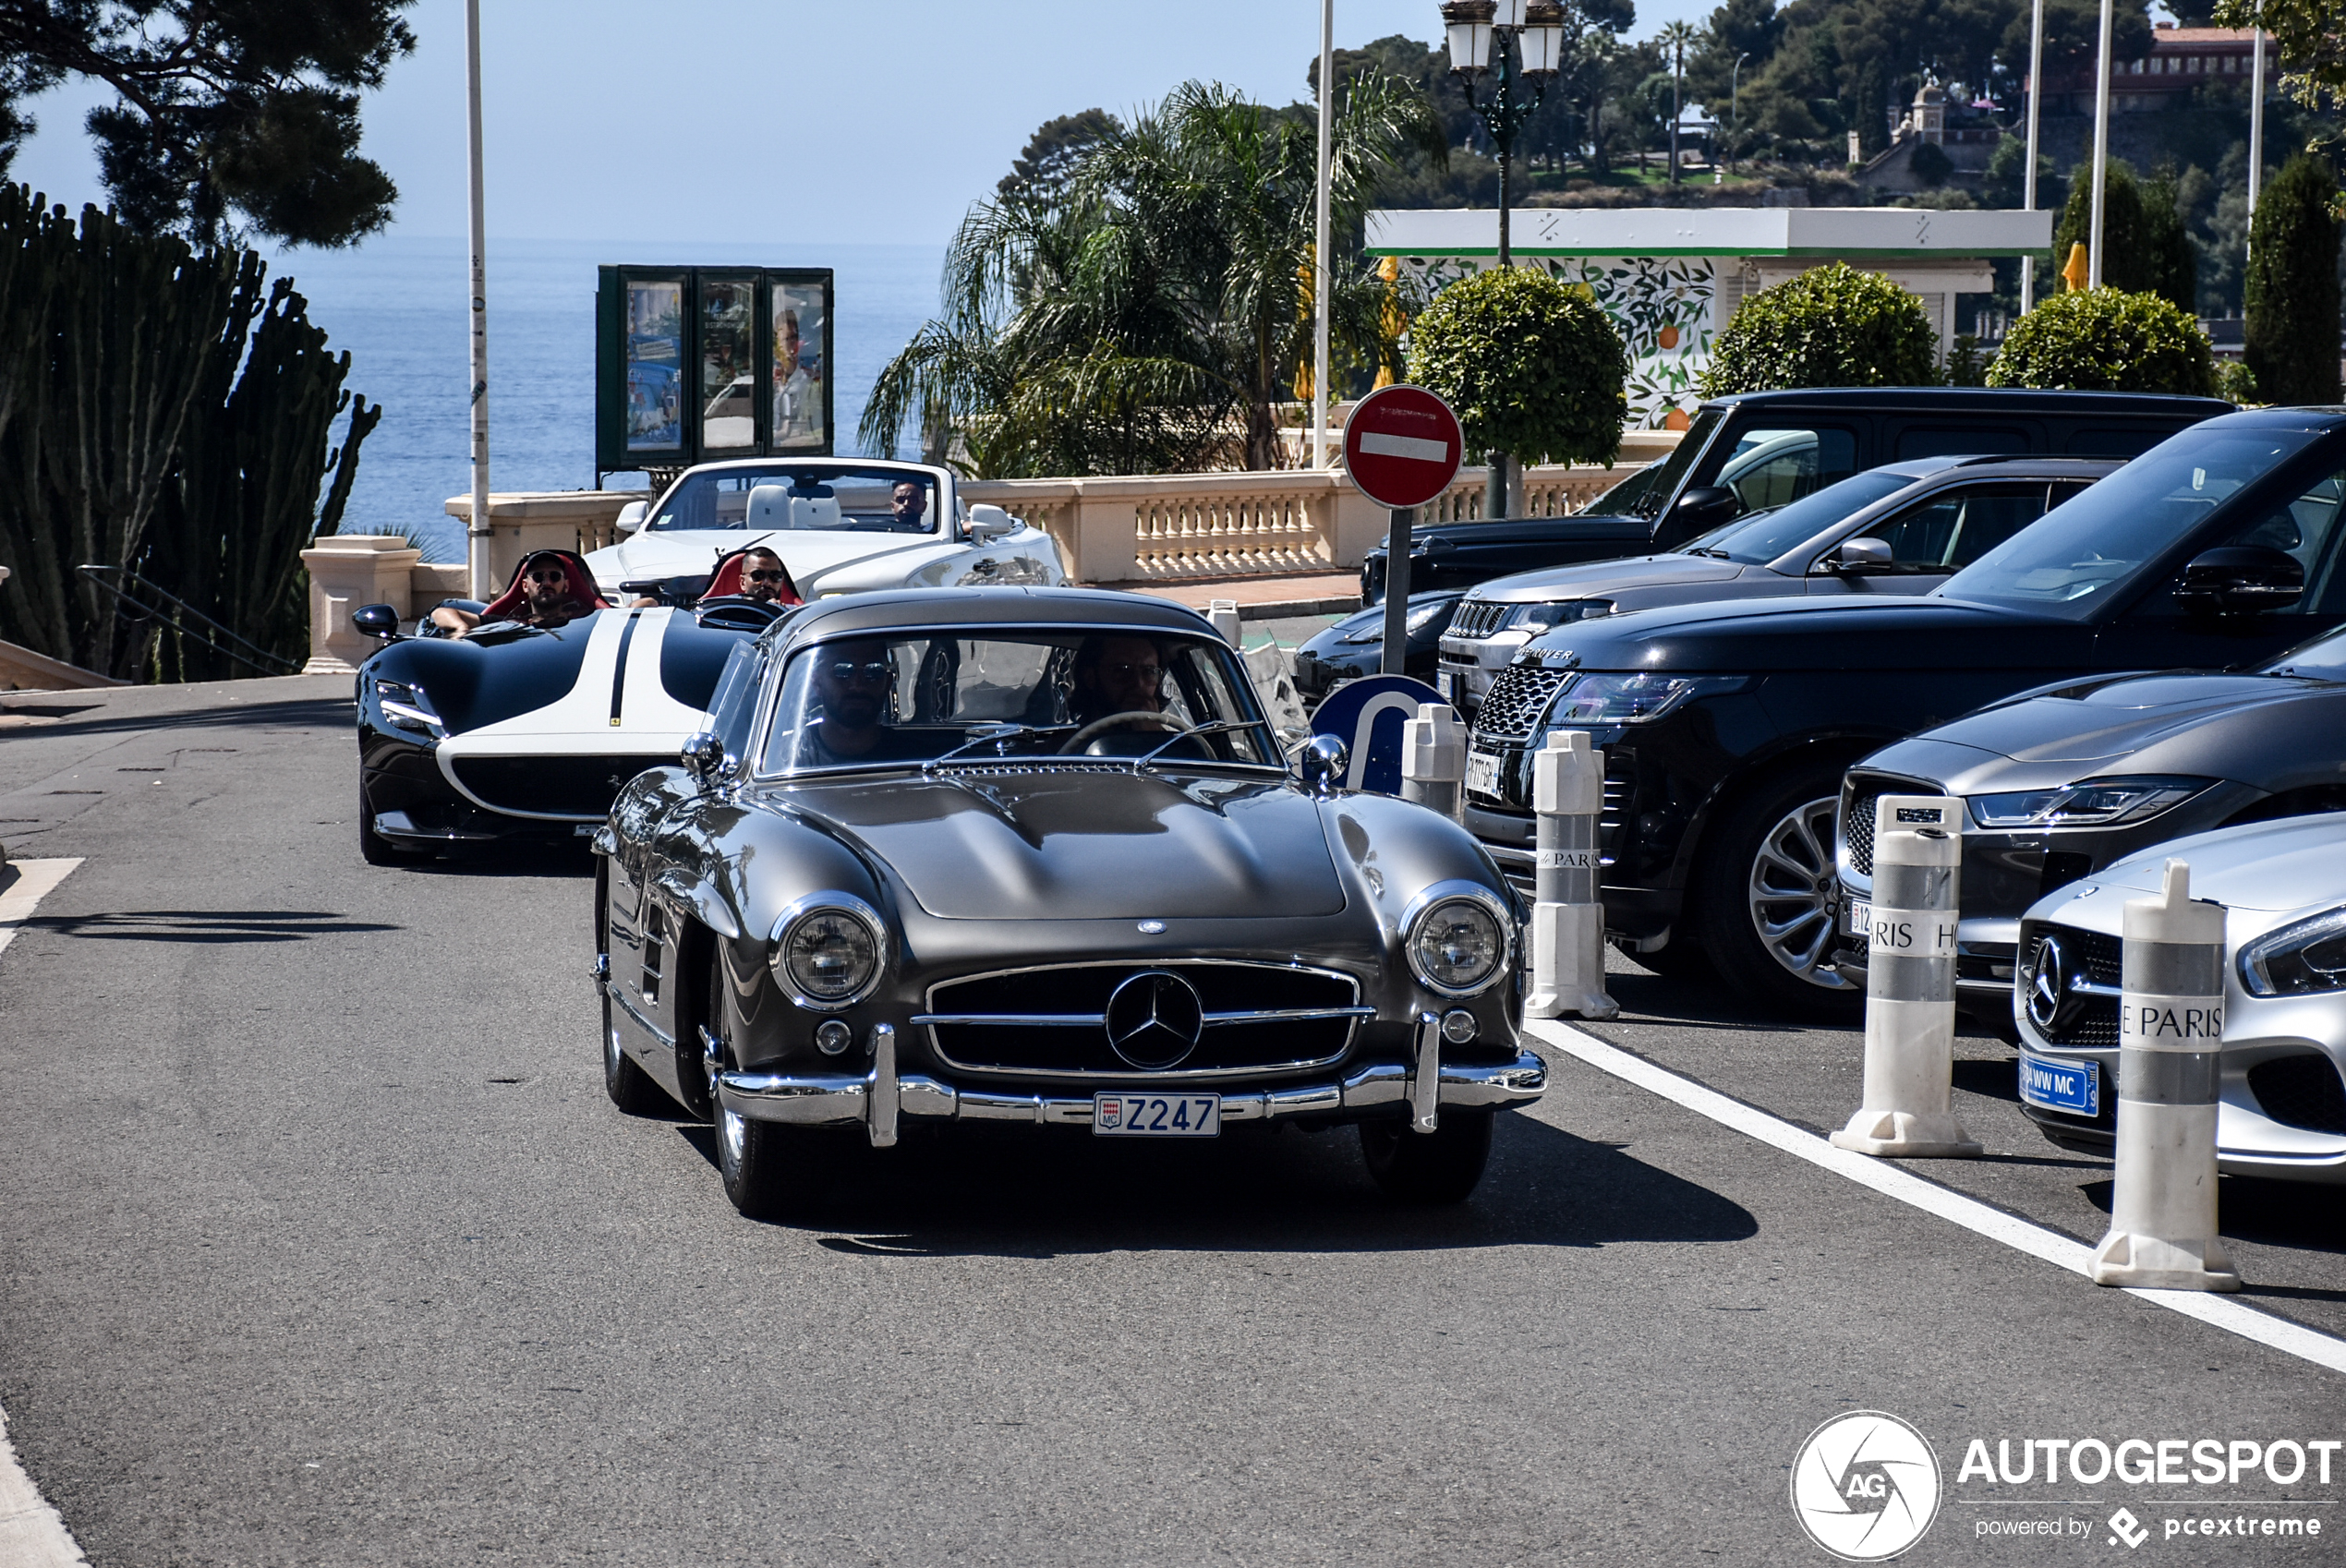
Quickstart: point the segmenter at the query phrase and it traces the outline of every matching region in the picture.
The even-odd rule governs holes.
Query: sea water
[[[594,486],[595,296],[599,264],[828,267],[835,270],[834,411],[838,452],[862,454],[855,435],[876,376],[937,310],[942,247],[909,245],[787,246],[619,245],[600,242],[492,240],[487,260],[491,487],[498,491],[579,489]],[[357,479],[340,526],[346,533],[405,533],[424,545],[426,561],[464,561],[464,526],[443,510],[449,498],[469,492],[467,259],[464,240],[393,235],[377,237],[349,251],[295,251],[271,257],[272,275],[290,276],[332,347],[353,356],[345,386],[384,407],[382,420],[361,444]],[[640,486],[640,475],[611,481]]]

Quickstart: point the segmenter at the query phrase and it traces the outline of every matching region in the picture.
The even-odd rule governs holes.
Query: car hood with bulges
[[[1288,782],[1085,768],[1058,773],[1044,759],[1029,768],[949,769],[935,776],[812,783],[790,790],[791,802],[895,874],[929,914],[950,919],[1201,919],[1243,912],[1267,918],[1325,917],[1347,904],[1313,800]]]

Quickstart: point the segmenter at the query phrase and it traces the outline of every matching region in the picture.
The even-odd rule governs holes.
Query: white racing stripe
[[[1362,433],[1358,444],[1363,453],[1444,464],[1449,460],[1450,449],[1446,441],[1385,433]]]
[[[1524,1029],[1539,1040],[1594,1067],[1656,1094],[1738,1132],[1913,1207],[2074,1273],[2089,1275],[2091,1248],[1914,1175],[1896,1164],[1833,1147],[1827,1140],[1557,1021],[1525,1019]],[[2346,1373],[2346,1342],[2266,1313],[2232,1297],[2200,1292],[2126,1288],[2125,1293],[2331,1370]]]
[[[0,952],[5,950],[22,923],[30,918],[41,900],[82,862],[80,857],[0,863]]]

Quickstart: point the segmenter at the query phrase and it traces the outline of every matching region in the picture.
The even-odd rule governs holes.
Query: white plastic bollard
[[[1963,1130],[1952,1113],[1952,1076],[1964,801],[1949,797],[1884,795],[1877,806],[1861,1109],[1830,1140],[1837,1148],[1885,1157],[1977,1157],[1983,1149]]]
[[[2218,1235],[2218,1118],[2224,993],[2225,910],[2220,904],[2190,900],[2188,863],[2170,859],[2160,897],[2129,899],[2123,909],[2115,1164],[2110,1229],[2093,1254],[2091,1274],[2098,1285],[2231,1292],[2243,1284]]]
[[[1241,624],[1238,603],[1236,599],[1216,598],[1210,600],[1207,618],[1217,634],[1234,647],[1241,646]]]
[[[1402,748],[1403,798],[1421,803],[1455,819],[1458,814],[1460,791],[1465,770],[1467,734],[1456,710],[1444,703],[1421,703],[1415,718],[1404,723]]]
[[[1585,730],[1555,730],[1533,757],[1533,803],[1536,815],[1535,897],[1530,939],[1532,987],[1524,1006],[1527,1017],[1555,1018],[1570,1012],[1590,1019],[1614,1017],[1619,1006],[1605,991],[1603,919],[1599,886],[1601,854],[1598,835],[1603,784],[1603,759]]]

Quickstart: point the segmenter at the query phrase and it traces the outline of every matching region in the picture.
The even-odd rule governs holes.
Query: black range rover
[[[1550,729],[1588,729],[1607,756],[1603,835],[1607,928],[1639,961],[1664,972],[1708,961],[1730,985],[1797,1011],[1853,1004],[1860,989],[1832,964],[1841,903],[1832,850],[1842,773],[1867,752],[2018,691],[2082,674],[2184,666],[2220,668],[2267,657],[2346,619],[2340,503],[2346,495],[2346,409],[2281,409],[2231,415],[2177,435],[2006,541],[1928,597],[1890,600],[1764,599],[1641,612],[1570,623],[1529,643],[1476,714],[1467,778],[1466,823],[1510,874],[1529,882],[1534,824],[1528,808],[1530,752]]]

